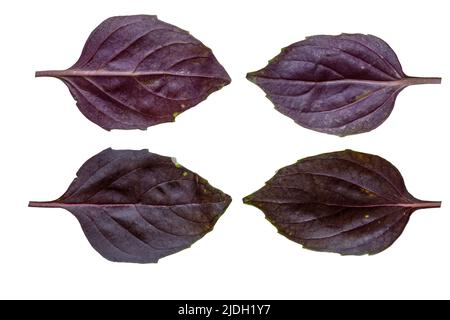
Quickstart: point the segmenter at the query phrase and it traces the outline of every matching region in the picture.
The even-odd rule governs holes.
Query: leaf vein
[[[156,31],[163,31],[161,30],[173,31],[173,30],[165,28],[158,28],[156,29],[148,30],[143,34],[139,36],[126,45],[126,46],[106,61],[99,66],[98,69],[101,69],[106,65],[110,63],[122,53],[132,46],[133,45],[142,39],[146,37],[150,34]]]
[[[398,213],[401,213],[404,209],[405,208],[401,208],[399,209],[394,211],[390,213],[373,220],[368,223],[357,226],[347,230],[342,230],[337,232],[337,233],[326,236],[320,237],[313,237],[307,238],[293,237],[297,239],[310,240],[319,240],[330,239],[350,233],[365,227],[376,224],[379,221],[385,218],[389,215],[399,215],[401,219],[403,215]],[[389,226],[390,227],[398,222],[398,220],[394,222]]]
[[[192,42],[184,42],[176,41],[178,42],[174,42],[162,45],[151,51],[145,54],[143,58],[139,61],[133,71],[134,72],[136,72],[140,65],[147,59],[152,55],[157,52],[165,48],[167,48],[176,45],[189,45],[187,44],[193,45],[197,45],[196,43]]]
[[[178,237],[196,237],[201,235],[201,233],[199,234],[190,235],[186,234],[177,234],[163,229],[157,226],[146,218],[145,217],[139,209],[137,205],[135,205],[135,208],[137,212],[142,218],[144,220],[150,225],[154,227],[156,229],[164,233]]]

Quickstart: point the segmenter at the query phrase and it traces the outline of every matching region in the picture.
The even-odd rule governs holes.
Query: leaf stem
[[[64,71],[62,70],[47,70],[43,71],[39,71],[35,72],[35,77],[59,77],[64,75]]]
[[[441,201],[424,201],[413,205],[412,207],[420,209],[425,208],[440,208],[441,206]]]
[[[408,84],[410,85],[429,84],[440,84],[442,79],[439,77],[409,77],[405,79]]]
[[[62,205],[59,203],[51,201],[47,202],[34,201],[30,201],[28,204],[28,207],[41,207],[48,208],[55,207],[59,207]]]

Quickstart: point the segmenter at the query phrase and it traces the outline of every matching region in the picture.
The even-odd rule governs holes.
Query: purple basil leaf
[[[35,76],[49,76],[58,78],[64,82],[77,102],[78,108],[88,119],[107,130],[116,129],[145,129],[150,126],[165,122],[173,121],[178,114],[196,105],[213,92],[230,83],[229,76],[213,55],[212,51],[184,30],[159,20],[156,16],[142,15],[114,17],[107,19],[93,31],[85,45],[80,58],[71,68],[63,71],[38,71]]]
[[[409,85],[433,83],[441,83],[441,78],[419,78],[406,76],[394,51],[382,40],[372,35],[354,34],[344,34],[337,36],[324,35],[309,37],[286,48],[263,69],[248,74],[247,78],[262,88],[279,112],[291,118],[301,126],[320,132],[343,136],[371,131],[383,123],[391,113],[398,93]]]
[[[306,248],[318,251],[335,252],[344,255],[353,255],[376,254],[386,249],[399,237],[413,212],[418,209],[440,207],[440,202],[421,201],[413,197],[407,190],[400,172],[389,162],[378,156],[348,150],[339,152],[328,153],[303,159],[278,171],[274,177],[268,181],[264,187],[244,199],[245,203],[256,206],[264,212],[268,220],[275,225],[281,234],[292,240],[301,244]]]
[[[146,150],[135,151],[131,150],[117,150],[107,149],[87,161],[79,170],[75,179],[64,194],[59,199],[48,202],[30,202],[30,207],[54,207],[67,209],[78,219],[85,234],[91,244],[102,256],[111,261],[145,263],[153,263],[166,256],[187,248],[210,231],[231,202],[231,198],[219,190],[209,185],[206,180],[175,162],[171,158],[150,153]]]

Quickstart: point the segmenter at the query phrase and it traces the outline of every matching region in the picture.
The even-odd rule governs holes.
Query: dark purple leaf
[[[389,162],[378,156],[347,150],[339,152],[328,153],[303,159],[278,171],[274,177],[267,182],[265,186],[253,194],[244,198],[244,202],[255,206],[262,210],[269,221],[275,225],[281,234],[309,249],[320,251],[335,252],[344,255],[353,255],[376,254],[386,249],[399,237],[413,212],[418,209],[440,207],[440,202],[421,201],[413,197],[407,190],[400,172]]]
[[[85,234],[92,246],[105,258],[112,261],[146,263],[156,262],[161,258],[187,248],[210,231],[231,202],[231,198],[219,190],[209,185],[207,181],[175,162],[170,158],[150,153],[146,150],[137,151],[107,149],[87,161],[79,170],[76,178],[65,193],[59,199],[48,202],[30,202],[30,207],[54,207],[67,209],[78,219]]]
[[[213,92],[230,83],[230,78],[224,69],[218,62],[210,50],[186,31],[157,19],[156,16],[143,15],[111,17],[99,25],[92,33],[86,43],[79,60],[69,69],[62,71],[38,71],[35,76],[50,76],[59,78],[68,86],[81,112],[90,120],[107,130],[116,129],[145,129],[150,126],[165,122],[173,121],[178,114],[196,105]]]
[[[383,123],[391,113],[397,96],[401,90],[410,85],[442,82],[440,78],[423,78],[409,77],[405,75],[395,53],[384,41],[372,35],[354,34],[343,34],[338,36],[328,36],[324,35],[309,37],[286,48],[263,69],[248,74],[247,78],[262,88],[279,112],[291,118],[301,126],[317,131],[343,136],[371,131]]]

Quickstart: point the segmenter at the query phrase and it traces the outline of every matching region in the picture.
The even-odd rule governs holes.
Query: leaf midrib
[[[367,205],[362,205],[340,204],[329,203],[311,202],[306,202],[302,203],[293,201],[282,201],[264,200],[260,199],[256,200],[248,199],[245,203],[251,204],[256,203],[263,203],[286,204],[314,204],[321,205],[342,207],[355,208],[364,208],[387,207],[399,207],[420,209],[427,208],[437,208],[441,206],[441,201],[432,202],[434,201],[426,202],[399,203],[386,203]]]
[[[214,202],[209,202],[197,203],[199,202],[191,203],[175,204],[163,205],[159,205],[139,203],[132,203],[114,204],[98,203],[94,204],[84,203],[67,203],[55,201],[46,202],[32,201],[28,202],[30,207],[54,207],[58,208],[91,207],[129,207],[142,206],[153,207],[157,208],[158,207],[162,207],[166,208],[169,207],[173,207],[193,205],[215,204],[226,203],[228,199],[223,199],[225,200]]]
[[[404,87],[412,85],[427,84],[441,84],[441,78],[437,77],[406,77],[401,79],[391,80],[377,80],[355,79],[342,79],[319,81],[312,81],[297,79],[276,78],[265,76],[259,75],[256,73],[251,73],[246,76],[251,82],[259,78],[268,80],[279,81],[297,82],[301,83],[318,84],[336,84],[340,83],[359,84],[375,85],[389,87]]]
[[[98,70],[81,70],[70,69],[66,70],[58,70],[36,71],[36,77],[55,77],[59,78],[72,77],[129,77],[152,76],[166,76],[195,77],[213,79],[217,79],[226,80],[228,79],[202,74],[198,74],[184,73],[165,71],[120,71]]]

